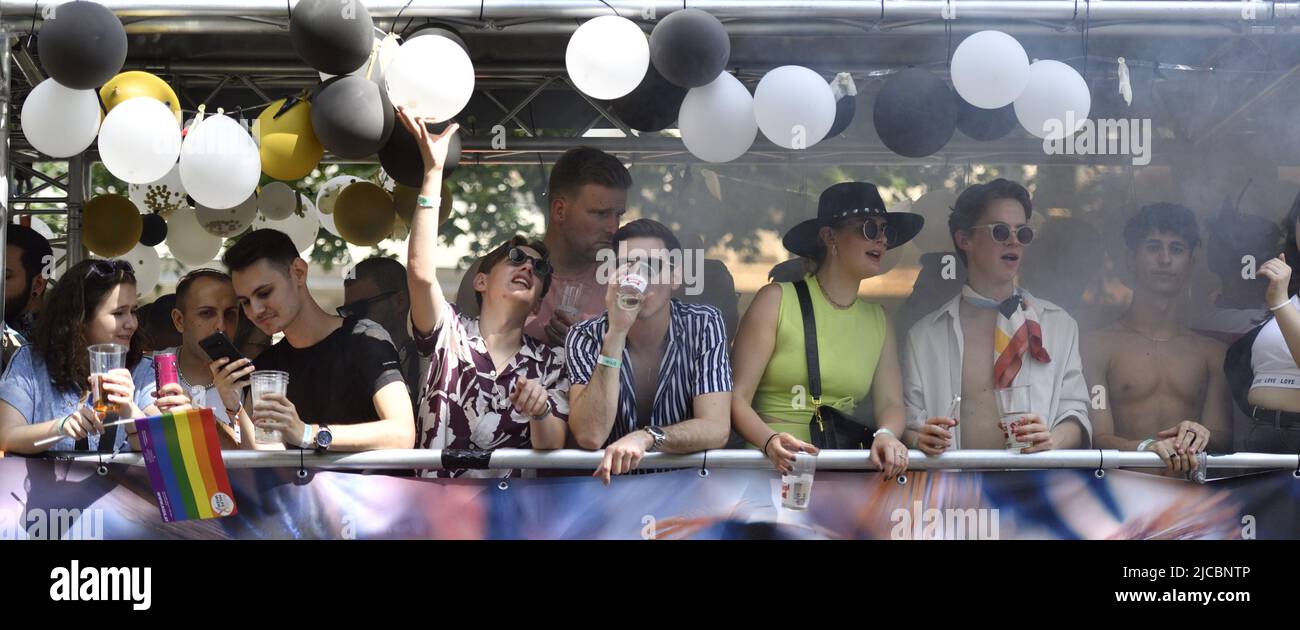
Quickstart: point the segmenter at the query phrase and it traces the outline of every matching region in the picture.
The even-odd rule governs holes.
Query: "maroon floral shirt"
[[[510,401],[511,387],[520,376],[536,381],[548,391],[553,413],[567,422],[569,381],[564,369],[564,352],[525,334],[523,346],[499,375],[479,330],[479,319],[461,315],[453,304],[447,303],[439,319],[439,327],[426,336],[415,330],[415,339],[420,356],[430,357],[430,365],[417,405],[417,442],[420,448],[490,450],[500,448],[531,448],[529,417],[518,412]],[[508,475],[504,470],[459,470],[421,470],[425,477],[499,477]]]

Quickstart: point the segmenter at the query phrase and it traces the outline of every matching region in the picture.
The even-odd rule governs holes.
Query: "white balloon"
[[[338,196],[347,185],[360,180],[358,177],[349,175],[340,175],[328,180],[319,187],[315,204],[320,214],[325,215],[332,214]]]
[[[194,208],[198,223],[207,232],[215,236],[228,238],[240,234],[250,226],[258,211],[259,200],[256,195],[251,195],[245,201],[229,209],[217,209],[209,208],[200,204]]]
[[[758,127],[768,139],[779,146],[789,149],[805,149],[814,145],[825,137],[834,122],[836,111],[836,100],[829,83],[814,71],[801,66],[787,65],[770,70],[760,81],[753,97],[754,114]]]
[[[253,220],[253,229],[273,229],[286,233],[290,238],[299,252],[305,255],[314,247],[320,225],[319,215],[315,206],[308,199],[303,199],[301,210],[301,217],[296,211],[284,220],[270,220],[260,214]]]
[[[174,112],[160,101],[150,97],[135,97],[118,104],[106,116],[100,129],[98,145],[101,162],[117,178],[132,184],[143,184],[159,180],[175,165],[181,149],[180,127]]]
[[[1024,128],[1037,137],[1052,140],[1058,140],[1072,135],[1083,126],[1089,115],[1091,102],[1090,92],[1086,82],[1074,68],[1062,62],[1053,60],[1039,60],[1029,66],[1029,79],[1024,90],[1014,103],[1016,116]]]
[[[137,282],[136,287],[138,298],[150,294],[157,286],[161,276],[161,258],[154,247],[137,243],[132,250],[117,259],[126,261],[132,265]]]
[[[215,258],[223,243],[222,239],[209,233],[202,228],[194,211],[187,208],[174,212],[168,222],[168,232],[165,242],[172,256],[186,266],[192,268],[205,266]]]
[[[1029,60],[1023,46],[1013,37],[1000,31],[989,30],[976,33],[964,39],[954,52],[951,64],[951,75],[956,92],[971,105],[986,109],[998,109],[1015,101],[1025,89],[1029,76]]]
[[[427,36],[412,39],[402,44],[385,72],[385,84],[388,97],[394,107],[403,107],[417,116],[429,117],[435,122],[451,119],[465,107],[471,97],[475,82],[473,65],[465,51],[453,41],[441,36]]]
[[[576,88],[593,98],[611,100],[627,95],[639,85],[647,70],[650,57],[648,39],[640,27],[630,20],[621,17],[605,15],[584,22],[571,36],[566,49],[566,70]]]
[[[215,209],[230,208],[244,201],[255,192],[261,173],[260,154],[256,144],[246,129],[236,121],[222,114],[207,116],[188,131],[181,149],[180,160],[180,174],[186,190],[197,203]]]
[[[741,82],[729,73],[723,72],[712,82],[704,86],[690,89],[681,106],[679,117],[679,128],[683,142],[688,150],[698,158],[710,162],[728,162],[744,154],[754,142],[758,128],[755,120],[753,98]]]
[[[128,189],[128,195],[131,201],[142,211],[161,215],[165,218],[169,218],[172,213],[178,209],[187,208],[186,194],[179,172],[179,164],[175,164],[164,176],[157,180],[143,184],[129,184]]]
[[[277,181],[263,187],[258,198],[257,207],[263,215],[272,220],[281,220],[286,218],[296,210],[298,194],[295,190],[285,183]]]
[[[94,90],[75,90],[62,85],[53,79],[46,79],[37,85],[25,99],[21,113],[21,122],[24,135],[34,148],[48,156],[57,158],[70,157],[80,153],[90,146],[98,133],[100,124],[99,104]]]

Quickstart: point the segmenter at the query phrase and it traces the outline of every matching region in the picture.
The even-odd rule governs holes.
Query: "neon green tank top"
[[[806,278],[812,302],[817,331],[822,387],[822,403],[848,414],[868,395],[883,347],[886,331],[886,318],[882,306],[857,299],[851,309],[840,310],[831,305],[822,292],[815,276],[810,275]],[[755,391],[753,408],[776,432],[787,432],[804,441],[810,440],[809,423],[812,407],[805,351],[802,316],[794,283],[780,283],[782,293],[773,353]]]

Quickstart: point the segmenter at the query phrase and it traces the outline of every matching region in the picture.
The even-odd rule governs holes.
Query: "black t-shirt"
[[[287,396],[294,405],[302,422],[312,424],[350,424],[377,420],[379,415],[372,402],[373,394],[392,382],[404,382],[397,353],[389,335],[379,324],[365,319],[346,319],[341,327],[316,344],[306,348],[293,348],[285,338],[256,357],[255,366],[260,370],[280,370],[289,373]]]

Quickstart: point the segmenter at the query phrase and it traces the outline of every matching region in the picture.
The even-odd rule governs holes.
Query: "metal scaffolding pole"
[[[465,462],[478,461],[481,468],[496,470],[519,469],[553,469],[596,470],[604,457],[602,451],[500,449],[488,452],[450,451],[419,449],[392,449],[355,453],[301,453],[297,451],[223,451],[224,464],[231,468],[419,469],[441,469],[445,467],[465,467]],[[1133,468],[1160,469],[1166,467],[1156,453],[1092,449],[1088,450],[1062,450],[1023,455],[1001,450],[957,450],[931,458],[916,450],[910,451],[908,470],[1019,470],[1064,469],[1108,470]],[[644,469],[681,469],[702,468],[771,470],[772,464],[761,452],[751,449],[710,451],[686,455],[648,453],[639,465]],[[1279,469],[1300,470],[1300,455],[1248,453],[1202,455],[1202,469]],[[878,470],[870,461],[870,453],[862,450],[823,450],[817,457],[817,469],[822,470]],[[97,465],[101,462],[135,466],[144,465],[140,454],[120,454],[107,461],[100,455],[51,454],[46,457]],[[454,463],[444,467],[444,459]]]
[[[756,22],[787,29],[792,21],[822,21],[825,28],[836,28],[832,21],[855,22],[867,27],[903,24],[942,29],[945,23],[960,25],[994,21],[1007,24],[1056,23],[1073,26],[1111,22],[1176,22],[1193,28],[1214,23],[1264,27],[1276,25],[1290,26],[1300,14],[1300,2],[1259,0],[971,0],[815,0],[793,1],[767,0],[607,0],[455,0],[415,3],[405,0],[365,0],[365,6],[379,28],[392,29],[394,16],[415,19],[429,18],[513,34],[516,27],[531,27],[544,20],[561,20],[570,32],[578,21],[615,13],[649,25],[682,8],[699,8],[729,22],[734,36]],[[284,32],[287,22],[286,3],[278,0],[198,0],[182,3],[171,0],[105,0],[101,2],[122,17],[129,34]],[[64,0],[0,0],[0,16],[14,30],[24,31]]]
[[[864,21],[942,19],[947,16],[962,20],[1057,20],[1071,22],[1093,20],[1266,21],[1295,18],[1300,12],[1300,2],[1260,0],[1108,0],[1104,2],[1080,0],[698,0],[608,0],[604,3],[587,0],[445,0],[415,3],[408,0],[364,0],[371,18],[432,17],[488,21],[526,19],[586,19],[614,13],[636,20],[653,21],[683,7],[701,9],[721,19],[855,19]],[[100,0],[103,4],[124,18],[200,18],[229,16],[284,20],[287,16],[286,3],[280,0],[192,0],[184,3],[173,0]],[[16,20],[29,20],[66,0],[0,0],[0,14]]]
[[[86,257],[82,242],[82,210],[90,192],[89,175],[91,160],[86,151],[68,160],[67,217],[67,267],[71,267]]]
[[[5,225],[6,229],[0,231],[0,252],[7,252],[7,228],[10,216],[9,201],[10,180],[9,145],[10,62],[10,36],[0,29],[0,222]],[[4,278],[7,255],[0,259],[0,278]],[[0,322],[4,322],[4,301],[0,299]],[[2,335],[7,343],[8,335]]]

